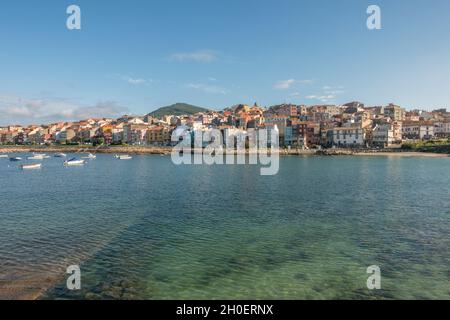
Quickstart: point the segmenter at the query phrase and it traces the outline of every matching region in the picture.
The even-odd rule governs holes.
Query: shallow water
[[[118,161],[110,155],[99,155],[83,167],[64,168],[61,159],[44,159],[42,170],[20,171],[16,164],[0,158],[0,298],[20,298],[36,292],[45,292],[40,298],[137,299],[400,299],[436,298],[450,299],[450,201],[449,196],[450,158],[328,157],[285,157],[280,159],[280,173],[275,176],[260,176],[259,166],[174,166],[168,156],[136,156],[130,161]],[[80,264],[82,275],[82,291],[70,292],[65,287],[67,266]],[[372,265],[381,266],[382,290],[368,290],[366,268]]]

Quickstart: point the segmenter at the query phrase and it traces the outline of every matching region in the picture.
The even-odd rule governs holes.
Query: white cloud
[[[287,80],[282,80],[278,81],[275,85],[275,88],[279,90],[285,90],[291,88],[296,82],[296,80],[294,79],[289,79]]]
[[[325,91],[325,94],[331,95],[335,95],[340,94],[344,92],[343,90],[327,90],[329,91]]]
[[[306,95],[306,99],[313,100],[318,100],[325,103],[333,101],[337,97],[334,95],[308,95],[307,97]]]
[[[321,87],[323,91],[321,94],[311,95],[306,96],[306,99],[313,100],[317,100],[326,103],[334,102],[338,95],[342,93],[344,93],[344,87],[342,86],[327,86],[329,85]]]
[[[197,90],[200,90],[207,93],[216,94],[223,94],[223,95],[227,94],[227,90],[226,89],[219,86],[203,84],[199,83],[191,83],[186,86],[189,88]]]
[[[154,82],[152,79],[147,79],[135,77],[127,75],[119,74],[115,74],[113,75],[109,75],[106,77],[116,80],[120,80],[125,82],[131,85],[136,86],[141,86],[145,85],[145,86],[149,85]]]
[[[173,61],[177,61],[181,62],[190,61],[205,63],[210,63],[215,61],[218,60],[218,53],[212,50],[200,50],[198,51],[187,53],[175,53],[169,56],[169,60]]]
[[[325,94],[332,95],[336,95],[344,92],[345,91],[341,90],[345,88],[342,86],[325,86],[321,89],[323,89]]]
[[[60,121],[71,121],[84,119],[92,117],[115,117],[127,112],[128,108],[119,105],[112,101],[104,101],[91,106],[86,106],[75,103],[67,99],[53,98],[28,99],[10,95],[0,95],[0,122],[2,125],[13,124],[42,124]]]
[[[129,110],[128,108],[120,105],[113,101],[101,101],[92,106],[81,106],[73,110],[73,117],[75,117],[75,120],[84,119],[92,117],[116,117],[128,112]]]
[[[300,80],[292,79],[288,79],[286,80],[281,80],[279,81],[274,85],[275,89],[282,90],[286,90],[290,88],[296,84],[301,84],[308,85],[313,83],[313,80]]]
[[[124,80],[133,85],[138,85],[147,84],[148,81],[144,79],[128,77],[124,79]]]

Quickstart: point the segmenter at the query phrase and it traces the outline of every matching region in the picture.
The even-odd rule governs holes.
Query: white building
[[[449,137],[450,135],[450,121],[448,120],[443,120],[445,121],[441,121],[435,122],[434,127],[434,134],[438,137]]]
[[[339,127],[333,129],[332,143],[336,146],[349,147],[365,146],[365,130],[360,127]]]
[[[387,147],[391,145],[395,142],[394,130],[392,125],[390,124],[382,124],[380,125],[376,125],[372,132],[372,143],[377,146]]]
[[[443,124],[443,132],[448,136],[446,137],[450,137],[450,120],[445,120]]]
[[[145,124],[145,123],[141,118],[137,117],[133,118],[132,118],[127,121],[128,124]]]
[[[194,121],[192,124],[193,131],[194,130],[201,130],[205,129],[205,127],[202,121]]]
[[[244,144],[245,146],[245,141],[247,136],[247,132],[244,130],[237,128],[225,128],[223,131],[223,142],[227,147],[234,148],[234,146],[238,146]]]
[[[434,123],[430,122],[423,121],[415,122],[407,122],[403,122],[402,133],[404,139],[413,139],[428,140],[433,138],[435,134],[435,128]]]
[[[124,140],[123,135],[123,129],[121,128],[115,128],[111,130],[112,136],[112,140],[114,143],[118,143],[123,141]]]

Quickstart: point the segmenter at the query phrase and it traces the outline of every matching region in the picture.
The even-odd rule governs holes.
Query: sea
[[[281,299],[450,299],[450,158],[395,157],[383,156],[281,156],[278,175],[262,177],[259,165],[174,165],[170,156],[138,155],[127,161],[115,159],[112,155],[98,154],[96,160],[88,160],[85,166],[66,167],[61,158],[44,159],[40,170],[21,170],[18,164],[0,158],[0,299]],[[79,266],[81,290],[68,290],[69,266]],[[374,266],[379,269],[379,289],[368,286]],[[27,154],[15,154],[25,158]]]

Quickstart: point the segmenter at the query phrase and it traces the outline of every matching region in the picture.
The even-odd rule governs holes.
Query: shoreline
[[[408,158],[413,157],[434,158],[446,158],[450,157],[450,155],[445,153],[428,152],[418,151],[402,151],[400,152],[378,152],[380,153],[374,152],[359,152],[354,154],[354,156],[362,157],[366,156],[367,157],[378,157],[382,156],[389,157],[403,157]]]
[[[170,155],[172,151],[172,147],[127,146],[91,147],[67,146],[39,146],[35,147],[29,146],[0,146],[0,154],[35,153],[89,153],[112,154],[154,155]],[[372,150],[331,149],[316,150],[286,149],[281,149],[278,155],[285,156],[368,156],[409,157],[418,157],[441,158],[450,157],[448,153],[442,153],[418,151],[407,151],[399,149],[389,149],[376,151]],[[198,153],[199,150],[193,149],[192,154]],[[253,154],[247,150],[243,153],[247,154]],[[234,154],[244,154],[235,150]]]
[[[380,153],[374,152],[360,152],[352,154],[355,156],[361,157],[365,156],[370,157],[378,157],[382,156],[391,157],[415,157],[436,158],[445,158],[450,157],[450,155],[441,153],[421,152],[403,151],[401,152],[378,152]]]

